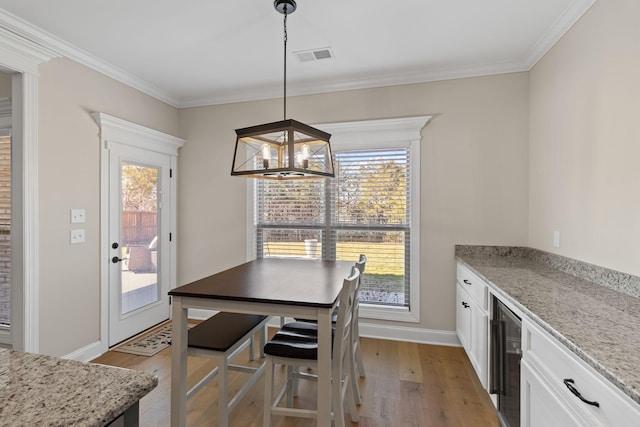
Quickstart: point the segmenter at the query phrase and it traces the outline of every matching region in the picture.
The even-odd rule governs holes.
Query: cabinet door
[[[525,345],[524,358],[531,369],[538,373],[543,380],[556,395],[563,400],[564,405],[586,422],[582,425],[622,427],[640,426],[640,406],[602,377],[592,368],[547,333],[526,319],[523,323],[523,334]],[[564,381],[572,379],[574,387],[579,394],[589,401],[598,401],[598,406],[588,404],[582,401],[570,390]]]
[[[554,394],[541,377],[523,360],[521,364],[521,427],[583,427],[587,425],[577,419],[575,415],[566,407],[562,403]]]
[[[488,316],[476,303],[472,303],[469,310],[471,311],[470,332],[470,344],[469,358],[478,376],[483,387],[486,389],[488,388]]]
[[[465,291],[464,291],[458,283],[457,287],[456,310],[457,319],[456,324],[456,331],[460,341],[467,353],[470,353],[471,343],[470,335],[471,333],[471,318],[470,299]]]

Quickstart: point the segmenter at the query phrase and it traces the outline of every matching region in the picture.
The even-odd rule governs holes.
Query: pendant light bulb
[[[261,148],[264,168],[267,169],[269,168],[269,162],[271,159],[271,152],[269,144],[265,143],[266,144],[263,144]]]
[[[301,152],[303,160],[304,159],[308,159],[310,155],[309,147],[307,144],[303,144],[302,143],[300,152]]]

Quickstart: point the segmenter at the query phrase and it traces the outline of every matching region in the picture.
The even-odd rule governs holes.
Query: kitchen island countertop
[[[456,258],[489,284],[495,294],[513,304],[531,319],[635,401],[640,404],[640,300],[637,296],[639,278],[544,252],[527,248],[456,246]]]
[[[152,374],[126,369],[76,361],[4,349],[0,349],[0,425],[5,427],[16,426],[105,426],[122,415],[157,385],[157,377]]]

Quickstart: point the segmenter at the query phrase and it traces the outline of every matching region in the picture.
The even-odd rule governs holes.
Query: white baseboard
[[[451,331],[435,330],[375,324],[361,322],[359,328],[361,337],[365,337],[397,341],[402,341],[436,345],[460,347],[461,345],[455,332]]]
[[[75,360],[83,362],[87,362],[92,360],[102,355],[103,354],[101,341],[97,341],[63,356],[61,358]]]

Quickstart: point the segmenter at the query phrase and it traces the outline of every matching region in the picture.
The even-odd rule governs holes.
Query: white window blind
[[[10,325],[10,320],[11,260],[11,140],[10,136],[0,136],[0,325]]]
[[[361,253],[367,254],[367,265],[361,292],[362,303],[408,307],[410,300],[410,278],[411,174],[410,149],[406,148],[350,150],[335,152],[336,179],[284,181],[259,180],[257,185],[256,202],[257,257],[293,257],[356,261]]]

